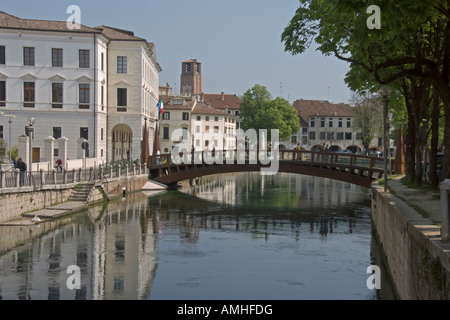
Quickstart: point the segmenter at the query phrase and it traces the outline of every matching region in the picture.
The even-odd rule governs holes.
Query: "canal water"
[[[333,299],[374,300],[393,297],[389,285],[384,285],[380,291],[367,288],[367,268],[378,261],[378,250],[372,236],[370,217],[370,191],[350,184],[321,178],[288,174],[262,176],[258,173],[241,173],[206,177],[184,182],[179,190],[155,194],[139,192],[111,201],[106,205],[93,207],[86,211],[66,218],[32,227],[0,227],[0,298],[7,300],[28,299],[40,300],[67,299],[107,300],[118,299],[184,300],[276,300]]]

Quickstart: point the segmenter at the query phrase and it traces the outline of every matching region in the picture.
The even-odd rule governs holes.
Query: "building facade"
[[[0,11],[0,111],[5,115],[15,116],[9,124],[6,117],[0,123],[8,148],[18,144],[18,137],[28,134],[26,127],[30,118],[34,119],[34,134],[32,138],[32,154],[33,162],[48,162],[53,158],[62,157],[59,153],[58,139],[65,138],[67,142],[67,160],[80,159],[83,153],[96,164],[123,158],[126,151],[130,151],[130,158],[139,159],[144,127],[147,119],[149,128],[154,128],[156,121],[156,105],[158,98],[159,74],[161,69],[156,60],[154,46],[143,39],[135,37],[132,32],[108,27],[99,27],[93,28],[82,26],[78,29],[68,30],[66,22],[22,19]],[[46,150],[45,139],[53,139],[53,152]],[[128,144],[119,148],[117,142],[117,133]],[[119,57],[124,57],[122,68],[119,71]]]
[[[366,151],[362,145],[361,134],[354,127],[354,113],[352,107],[347,104],[334,104],[327,101],[315,100],[296,100],[293,105],[297,112],[300,119],[300,131],[291,137],[290,141],[287,142],[287,148],[293,149],[299,144],[303,149],[317,151],[325,149],[334,151],[341,150],[348,150],[354,153]],[[381,142],[379,137],[375,137],[370,146],[375,148],[381,146]]]

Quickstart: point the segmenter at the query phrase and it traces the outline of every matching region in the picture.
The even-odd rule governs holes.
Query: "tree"
[[[413,0],[381,1],[380,5],[383,19],[380,30],[366,28],[366,23],[369,16],[366,12],[368,6],[367,2],[356,0],[331,0],[327,1],[315,0],[301,0],[299,9],[282,34],[282,40],[285,44],[285,50],[295,54],[303,53],[314,40],[319,44],[319,50],[326,55],[335,55],[338,59],[349,62],[351,69],[356,68],[365,69],[381,85],[391,84],[406,78],[428,79],[439,94],[444,106],[444,145],[445,143],[443,178],[450,178],[450,0]]]
[[[299,119],[295,109],[291,107],[288,101],[282,98],[273,99],[266,87],[260,85],[256,85],[247,91],[242,98],[243,102],[240,109],[240,115],[243,120],[242,125],[243,130],[254,129],[258,134],[260,129],[266,129],[268,132],[268,139],[270,139],[270,131],[273,129],[278,129],[281,138],[286,139],[300,130]]]
[[[361,138],[366,154],[368,154],[371,142],[374,138],[376,134],[382,133],[382,125],[383,121],[382,114],[382,107],[380,103],[380,98],[376,96],[369,97],[353,96],[353,102],[355,103],[355,107],[353,108],[354,116],[354,128],[361,133]]]

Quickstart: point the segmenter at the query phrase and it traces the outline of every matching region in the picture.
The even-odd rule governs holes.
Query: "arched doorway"
[[[127,125],[123,124],[120,124],[115,126],[112,130],[112,161],[131,160],[132,154],[132,143],[133,139],[132,132],[131,128]]]

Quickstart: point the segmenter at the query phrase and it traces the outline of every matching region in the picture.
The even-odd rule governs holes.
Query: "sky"
[[[283,97],[292,103],[297,99],[328,100],[335,103],[349,103],[351,92],[343,81],[348,70],[348,64],[333,57],[326,57],[312,48],[302,55],[293,56],[284,50],[281,34],[295,13],[299,0],[158,0],[130,0],[126,1],[108,0],[85,0],[81,1],[69,0],[23,0],[5,2],[0,5],[0,10],[21,18],[65,21],[70,17],[66,9],[71,5],[78,5],[81,10],[81,23],[90,27],[104,25],[132,31],[138,36],[155,43],[157,58],[163,70],[160,74],[160,86],[165,86],[168,81],[176,93],[180,92],[181,61],[196,59],[202,63],[203,89],[205,93],[221,93],[241,95],[257,84],[267,87],[273,97]]]

